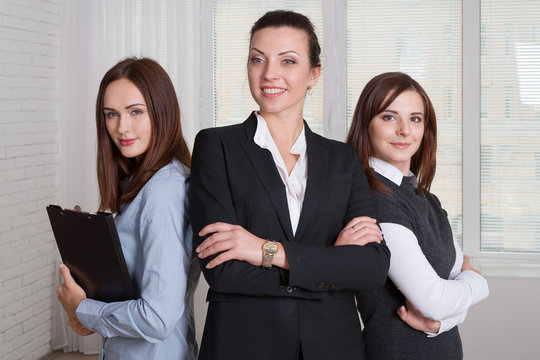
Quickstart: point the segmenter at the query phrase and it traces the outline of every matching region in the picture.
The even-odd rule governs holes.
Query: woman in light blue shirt
[[[80,336],[98,332],[104,337],[101,359],[197,359],[193,310],[193,297],[200,270],[192,255],[192,235],[188,212],[187,193],[190,161],[190,154],[181,131],[179,106],[172,82],[162,67],[154,61],[146,58],[128,58],[118,63],[106,73],[101,83],[97,99],[96,114],[98,145],[97,164],[101,211],[109,210],[117,215],[115,220],[129,274],[138,291],[137,299],[108,303],[86,298],[84,290],[76,284],[65,265],[61,265],[60,269],[65,281],[57,290],[58,297],[68,315],[68,323]]]

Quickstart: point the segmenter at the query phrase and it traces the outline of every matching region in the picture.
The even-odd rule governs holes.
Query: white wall
[[[56,201],[58,189],[57,174],[59,170],[58,107],[59,21],[59,4],[57,0],[0,0],[0,358],[5,360],[16,359],[36,359],[50,351],[52,287],[56,253],[45,210],[45,206]]]
[[[540,339],[538,327],[540,323],[540,278],[525,278],[493,277],[487,276],[490,292],[489,297],[471,309],[464,324],[460,326],[460,331],[464,348],[465,360],[528,360],[540,358]]]

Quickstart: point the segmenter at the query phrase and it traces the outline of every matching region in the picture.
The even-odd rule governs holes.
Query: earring
[[[307,89],[307,94],[311,95],[313,91],[311,86],[310,85]]]

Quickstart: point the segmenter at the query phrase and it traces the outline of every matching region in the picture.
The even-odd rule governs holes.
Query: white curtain
[[[61,30],[60,99],[61,164],[62,172],[59,178],[61,191],[59,202],[63,207],[71,207],[77,204],[87,211],[96,211],[98,204],[98,196],[95,166],[96,139],[95,120],[95,101],[100,81],[105,72],[123,58],[130,56],[143,56],[152,58],[160,63],[169,74],[175,86],[180,103],[184,135],[190,144],[200,126],[197,120],[198,102],[193,67],[195,63],[196,45],[193,41],[198,22],[195,21],[193,0],[117,0],[113,1],[99,0],[70,0],[62,2]],[[82,339],[73,333],[67,326],[61,308],[56,308],[53,320],[53,348],[90,353],[99,352],[102,340],[96,335]]]

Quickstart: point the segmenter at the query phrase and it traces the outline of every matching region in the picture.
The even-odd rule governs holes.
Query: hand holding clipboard
[[[135,289],[129,277],[113,217],[110,213],[103,213],[91,214],[73,210],[63,209],[57,205],[48,205],[47,210],[53,231],[63,262],[69,269],[73,278],[82,288],[85,292],[87,297],[101,301],[110,302],[127,300],[135,298],[136,294]]]

